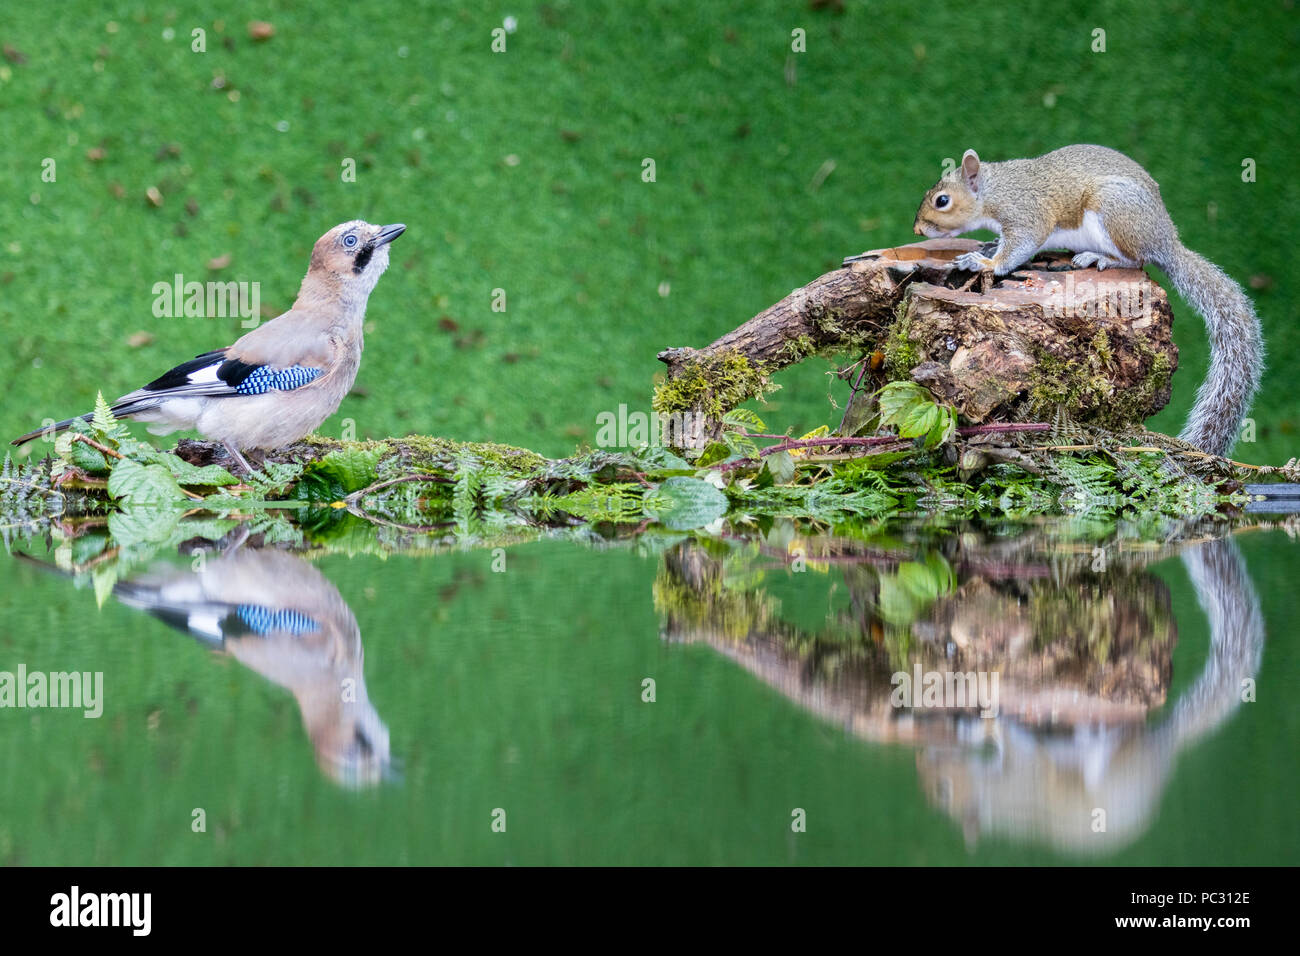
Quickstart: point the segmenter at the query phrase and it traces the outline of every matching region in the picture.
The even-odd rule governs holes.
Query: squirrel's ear
[[[972,192],[978,192],[978,176],[980,168],[980,160],[976,152],[972,149],[967,149],[962,158],[961,169],[964,182]]]

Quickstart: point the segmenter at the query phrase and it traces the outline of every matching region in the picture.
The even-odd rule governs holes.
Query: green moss
[[[652,405],[654,411],[663,414],[695,410],[703,412],[708,417],[716,419],[745,401],[769,393],[777,388],[770,381],[768,363],[753,363],[739,352],[731,351],[717,356],[687,364],[673,377],[657,386]]]
[[[409,469],[445,470],[458,458],[469,455],[495,471],[517,475],[530,473],[546,464],[548,459],[531,451],[513,446],[489,442],[460,442],[434,436],[413,435],[379,440],[345,441],[313,434],[289,450],[289,457],[303,457],[305,453],[317,458],[330,453],[352,451],[375,454],[376,473],[383,471],[388,462],[398,460]]]
[[[1075,367],[1043,351],[1035,354],[1034,379],[1028,391],[1029,418],[1050,417],[1060,405],[1073,410],[1081,409],[1080,396],[1087,390],[1086,371],[1082,366]]]
[[[1103,329],[1092,340],[1092,350],[1085,363],[1067,362],[1044,351],[1036,351],[1032,385],[1028,388],[1027,418],[1051,418],[1059,407],[1065,407],[1082,420],[1110,427],[1119,427],[1140,423],[1151,414],[1156,398],[1169,387],[1172,369],[1168,356],[1138,341],[1137,347],[1149,364],[1149,371],[1137,386],[1119,390],[1115,389],[1108,369],[1114,358],[1109,340]]]
[[[910,378],[910,373],[922,360],[918,345],[911,337],[913,320],[905,302],[899,304],[894,322],[881,349],[884,355],[883,367],[887,380],[904,380]]]
[[[1109,365],[1113,362],[1113,354],[1108,336],[1104,328],[1098,330],[1091,343],[1092,348],[1094,353],[1102,364]]]
[[[842,352],[852,352],[874,346],[878,338],[874,331],[864,331],[844,323],[845,310],[838,308],[823,308],[812,316],[812,320],[826,342],[820,347],[816,347],[810,342],[804,355],[815,354],[829,355]]]
[[[1158,396],[1163,395],[1164,401],[1168,400],[1173,370],[1173,366],[1168,354],[1164,352],[1158,352],[1143,345],[1143,352],[1150,352],[1150,367],[1146,376],[1137,388],[1129,390],[1127,398],[1129,405],[1129,420],[1133,421],[1150,414],[1147,410],[1153,407]],[[1121,397],[1122,404],[1125,397]]]
[[[546,464],[547,458],[528,450],[514,446],[491,442],[459,442],[432,436],[414,435],[388,440],[388,444],[409,455],[416,461],[426,458],[432,461],[469,455],[486,465],[509,472],[524,473],[532,471]]]
[[[811,336],[801,335],[787,341],[784,346],[784,352],[787,359],[787,364],[794,364],[817,352],[817,347]]]

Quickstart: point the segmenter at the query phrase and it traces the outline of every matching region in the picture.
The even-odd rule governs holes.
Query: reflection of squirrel
[[[1138,269],[1151,262],[1167,273],[1177,291],[1205,318],[1211,345],[1210,367],[1181,438],[1209,452],[1224,456],[1230,449],[1260,381],[1263,363],[1263,345],[1258,319],[1242,288],[1211,262],[1182,245],[1155,182],[1139,164],[1115,150],[1093,145],[1071,145],[1032,159],[985,163],[970,149],[959,164],[926,193],[913,226],[917,234],[937,239],[981,228],[998,232],[1000,241],[956,258],[957,268],[1005,275],[1025,263],[1041,248],[1066,249],[1077,253],[1073,265]]]

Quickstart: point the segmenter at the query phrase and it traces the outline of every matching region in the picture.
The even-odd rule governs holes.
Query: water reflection
[[[991,834],[1080,853],[1114,853],[1149,828],[1178,752],[1223,723],[1240,704],[1261,663],[1264,629],[1259,604],[1234,541],[1224,539],[1189,544],[1182,554],[1211,629],[1211,648],[1203,671],[1172,707],[1166,708],[1177,631],[1166,586],[1145,566],[1178,550],[1177,546],[1099,549],[1037,532],[994,538],[971,533],[894,538],[877,545],[831,536],[803,537],[779,527],[760,539],[688,540],[666,552],[654,590],[665,639],[706,644],[801,706],[865,740],[916,747],[919,780],[929,800],[960,824],[970,847]],[[782,618],[778,592],[797,583],[803,588],[824,589],[832,609],[813,629]],[[994,708],[975,691],[977,677],[996,690]]]
[[[120,603],[144,611],[293,693],[319,766],[330,778],[349,787],[378,784],[391,770],[389,732],[368,697],[363,670],[363,648],[356,618],[336,588],[314,566],[289,551],[260,546],[241,525],[220,542],[195,541],[181,548],[189,561],[177,564],[163,562],[115,583],[111,592]]]

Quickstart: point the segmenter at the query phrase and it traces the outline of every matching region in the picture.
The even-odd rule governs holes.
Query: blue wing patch
[[[274,631],[281,631],[294,635],[317,632],[320,628],[317,622],[303,613],[288,609],[273,610],[264,606],[243,604],[237,607],[236,611],[239,617],[252,632],[263,636]]]
[[[273,389],[284,391],[295,389],[308,384],[323,374],[322,369],[311,367],[296,365],[280,369],[267,366],[260,366],[253,369],[236,385],[235,390],[239,395],[259,395]]]

